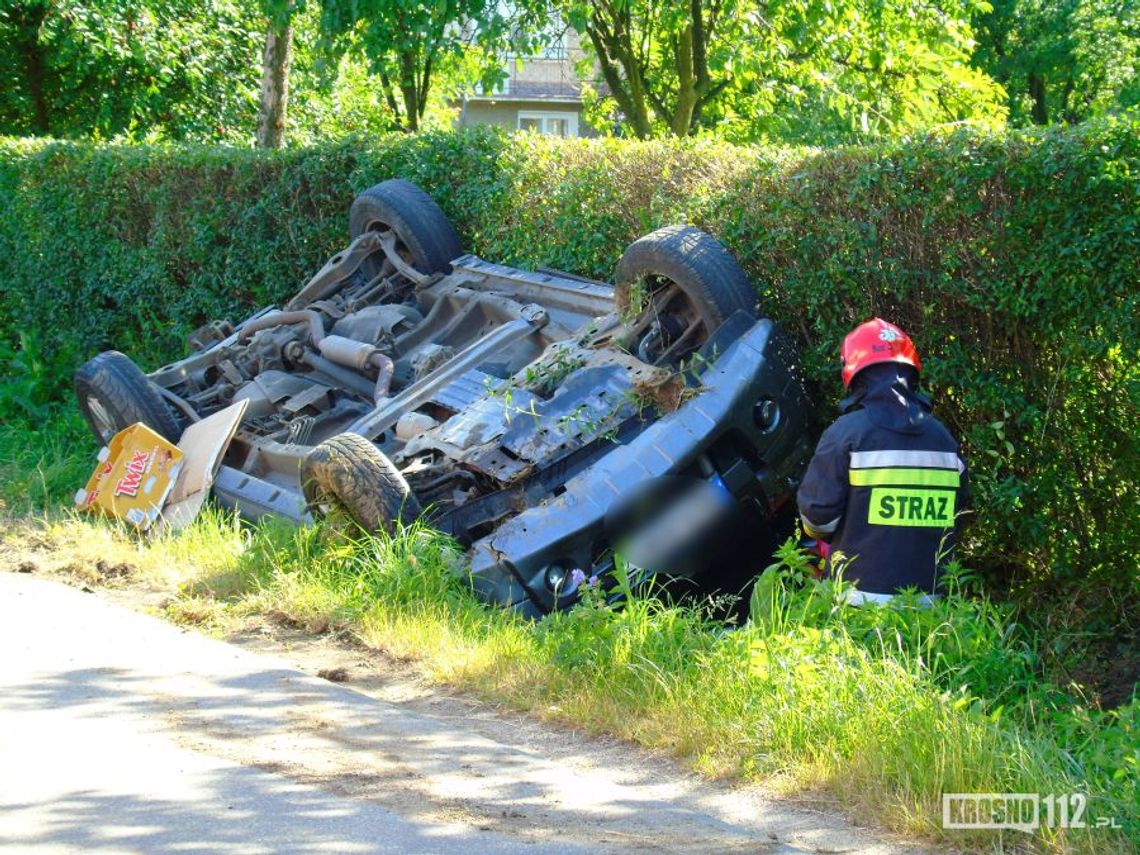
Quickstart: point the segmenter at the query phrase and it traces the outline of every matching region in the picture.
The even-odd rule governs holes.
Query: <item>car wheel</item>
[[[301,463],[300,472],[303,493],[315,515],[324,516],[336,506],[346,511],[361,528],[370,533],[395,532],[397,521],[413,522],[423,511],[400,472],[384,454],[365,438],[353,433],[343,433],[321,443],[312,450]]]
[[[755,319],[757,297],[743,270],[730,253],[713,237],[693,227],[669,226],[638,239],[626,249],[618,263],[616,272],[615,301],[628,330],[627,339],[642,360],[652,364],[675,365],[702,346],[719,326],[736,312],[742,311]]]
[[[108,351],[99,354],[76,371],[73,382],[81,412],[99,441],[106,445],[117,432],[140,421],[173,443],[177,442],[181,434],[181,428],[178,421],[162,397],[158,389],[126,355],[116,351]]]
[[[368,231],[392,231],[396,237],[398,250],[405,260],[422,273],[430,274],[450,272],[450,262],[463,254],[460,240],[451,222],[431,197],[416,185],[401,179],[392,179],[377,184],[358,195],[350,208],[350,234],[353,240]],[[379,273],[382,262],[369,259],[363,267],[370,278]]]

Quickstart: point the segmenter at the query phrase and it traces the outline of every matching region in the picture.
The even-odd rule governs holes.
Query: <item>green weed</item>
[[[96,466],[98,446],[76,408],[50,407],[39,416],[27,415],[12,415],[0,421],[0,514],[46,513],[61,503],[68,502],[78,489],[84,485]]]

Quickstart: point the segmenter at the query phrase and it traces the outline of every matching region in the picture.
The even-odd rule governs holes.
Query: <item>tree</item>
[[[262,148],[277,148],[282,146],[285,136],[289,94],[289,75],[293,51],[293,17],[303,4],[303,0],[295,3],[290,0],[263,0],[263,5],[268,21],[262,63],[262,71],[257,128],[257,145]]]
[[[655,120],[678,136],[687,135],[706,104],[718,98],[732,83],[731,55],[751,35],[748,21],[738,0],[673,0],[571,0],[560,7],[572,27],[585,34],[599,70],[610,93],[633,133],[642,138],[653,135]]]
[[[234,139],[237,128],[250,122],[256,90],[249,72],[256,64],[257,14],[234,0],[216,0],[208,5],[185,0],[0,0],[0,134],[156,138]]]
[[[0,67],[5,89],[9,88],[17,103],[25,99],[31,105],[29,129],[36,135],[50,134],[50,116],[46,92],[47,64],[47,51],[40,41],[39,34],[48,10],[47,0],[30,0],[23,3],[12,3],[0,14],[10,47],[4,54],[7,58]]]
[[[394,129],[399,124],[383,94],[383,84],[356,51],[332,53],[321,32],[321,4],[292,0],[105,0],[0,0],[0,135],[139,140],[192,140],[276,146],[288,139],[310,141],[356,133],[376,133]],[[434,91],[445,90],[451,70],[445,62],[433,69]],[[437,97],[428,108],[429,117],[439,102]]]
[[[729,122],[752,138],[782,124],[778,110],[814,110],[825,123],[844,123],[855,136],[877,134],[966,117],[1001,118],[1001,91],[969,64],[970,34],[969,17],[981,0],[948,0],[936,6],[913,0],[902,4],[873,0],[593,0],[553,0],[570,24],[586,35],[592,56],[624,125],[638,138],[663,133],[682,135]]]
[[[526,2],[515,3],[509,8],[496,0],[323,0],[323,26],[327,32],[337,38],[345,51],[359,47],[379,77],[386,101],[399,126],[411,132],[420,129],[433,85],[443,70],[454,72],[466,64],[480,83],[491,86],[503,76],[500,51],[525,42],[534,25]]]
[[[978,42],[973,61],[1007,89],[1012,121],[1042,124],[1054,121],[1076,122],[1104,112],[1140,102],[1140,2],[1136,0],[993,0],[993,7],[979,12],[973,18]]]

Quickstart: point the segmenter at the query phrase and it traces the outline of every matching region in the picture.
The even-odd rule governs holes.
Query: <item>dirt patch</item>
[[[134,566],[126,562],[112,563],[100,559],[96,561],[95,571],[103,582],[122,581],[131,578],[136,574],[137,570]]]
[[[643,381],[636,383],[633,387],[632,392],[636,399],[650,404],[663,414],[671,413],[678,409],[685,399],[685,385],[681,375],[673,374],[662,380],[656,382],[650,381]]]
[[[1094,700],[1101,709],[1110,710],[1130,702],[1134,696],[1140,683],[1140,657],[1133,653],[1115,651],[1114,653],[1099,653],[1091,663],[1073,673],[1074,680],[1080,684],[1088,686],[1092,691]]]
[[[0,521],[0,543],[4,547],[0,553],[0,568],[26,574],[58,575],[70,585],[109,585],[128,581],[137,575],[136,568],[127,562],[89,559],[85,556],[76,556],[75,550],[50,538],[30,525],[21,525],[8,521]]]
[[[339,667],[337,668],[324,668],[317,671],[317,676],[322,679],[337,683],[343,683],[349,681],[349,673],[347,669]]]
[[[308,620],[302,620],[286,612],[276,609],[271,609],[264,613],[265,619],[272,625],[288,630],[301,630],[307,635],[322,635],[330,631],[332,627],[328,620],[322,616]]]

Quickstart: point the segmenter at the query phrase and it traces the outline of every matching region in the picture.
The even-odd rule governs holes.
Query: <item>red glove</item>
[[[822,540],[805,537],[800,540],[800,546],[815,557],[810,560],[815,578],[822,579],[826,574],[829,560],[832,550],[831,544]]]

